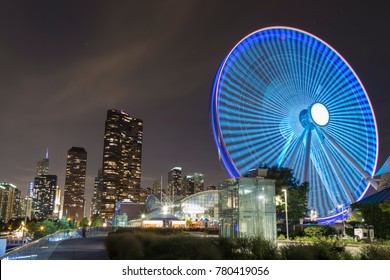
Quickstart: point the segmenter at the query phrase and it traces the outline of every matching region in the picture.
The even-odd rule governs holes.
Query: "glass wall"
[[[227,180],[221,184],[219,188],[220,204],[220,220],[221,226],[220,235],[224,237],[236,238],[239,237],[262,236],[270,240],[276,240],[276,218],[275,195],[275,187],[274,180],[264,179],[260,178],[235,178]]]

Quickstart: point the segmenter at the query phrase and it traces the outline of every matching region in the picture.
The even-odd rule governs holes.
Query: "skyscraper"
[[[91,215],[99,215],[100,213],[100,208],[101,200],[102,196],[103,186],[102,169],[98,169],[98,174],[94,181],[94,188],[91,206]]]
[[[84,199],[85,183],[86,175],[87,153],[85,149],[80,147],[72,147],[69,151],[68,149],[66,172],[65,180],[64,197],[63,216],[79,221],[85,216],[84,211]]]
[[[37,176],[44,175],[48,175],[49,169],[49,165],[48,148],[46,151],[45,158],[42,159],[37,162],[36,174]]]
[[[49,166],[48,149],[46,152],[45,158],[37,162],[37,174],[34,180],[32,191],[32,210],[34,218],[41,219],[54,218],[55,203],[57,182],[57,175],[49,175]],[[31,191],[29,187],[29,193]]]
[[[20,199],[20,192],[15,185],[11,184],[7,182],[0,182],[0,219],[7,223],[9,220],[13,218],[15,207],[17,207],[20,205],[15,205],[15,202],[18,203],[17,198],[18,193]]]
[[[170,197],[173,201],[179,199],[182,194],[182,168],[180,167],[173,167],[168,174],[168,193]]]
[[[103,187],[100,208],[100,214],[103,219],[111,219],[114,215],[116,201],[122,201],[125,199],[129,199],[134,202],[139,202],[140,198],[141,164],[143,133],[143,120],[131,117],[125,111],[112,109],[107,111],[107,117],[105,125],[102,175],[103,181]]]
[[[202,174],[203,173],[195,172],[193,176],[194,180],[195,193],[196,193],[204,191],[204,175]]]
[[[195,193],[194,180],[193,176],[191,175],[188,175],[184,176],[182,181],[183,195],[186,196],[191,195]]]
[[[33,212],[34,216],[38,219],[50,219],[54,218],[55,203],[55,199],[57,182],[57,175],[39,175],[34,178],[33,201],[32,200]]]

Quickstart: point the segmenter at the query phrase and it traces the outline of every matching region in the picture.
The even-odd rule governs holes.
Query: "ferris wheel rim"
[[[231,177],[238,177],[243,175],[236,165],[228,149],[224,139],[220,121],[219,103],[220,93],[220,84],[226,64],[233,53],[243,42],[252,36],[261,32],[276,29],[286,29],[301,33],[313,38],[328,48],[337,55],[340,60],[345,64],[352,73],[361,88],[368,103],[372,115],[376,140],[375,143],[375,161],[370,175],[372,176],[375,172],[377,166],[379,150],[379,142],[378,131],[375,113],[371,101],[363,84],[354,70],[344,57],[331,46],[320,38],[306,31],[297,28],[282,26],[273,26],[259,29],[249,34],[239,41],[230,51],[223,60],[217,72],[213,85],[213,89],[211,98],[212,126],[214,136],[214,140],[218,148],[218,152],[228,172]],[[369,183],[367,183],[365,190],[357,200],[360,200],[368,190]],[[327,216],[323,219],[329,218]]]

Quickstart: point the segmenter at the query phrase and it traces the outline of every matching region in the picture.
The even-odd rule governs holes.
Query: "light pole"
[[[288,212],[287,208],[288,210],[287,197],[287,190],[285,189],[281,190],[284,192],[285,198],[285,206],[286,222],[286,237],[288,241],[289,239],[289,235],[288,220]]]

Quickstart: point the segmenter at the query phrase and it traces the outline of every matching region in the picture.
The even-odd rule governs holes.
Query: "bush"
[[[220,251],[211,243],[209,238],[201,238],[176,235],[163,235],[148,231],[142,232],[142,230],[134,230],[134,232],[119,232],[109,235],[106,240],[106,249],[110,259],[165,259],[169,260],[180,259],[221,259],[222,257]]]
[[[363,260],[390,260],[390,247],[383,246],[377,245],[367,245],[369,246],[364,246],[361,250],[360,255],[360,259]]]
[[[319,237],[336,235],[338,233],[336,229],[335,228],[330,226],[317,225],[315,226],[309,226],[304,229],[304,232],[306,236],[313,237]]]
[[[331,242],[319,241],[311,244],[297,243],[289,244],[284,246],[280,248],[282,259],[289,260],[332,260],[349,259],[353,259],[352,255],[345,251],[345,245],[340,242],[335,241]]]

